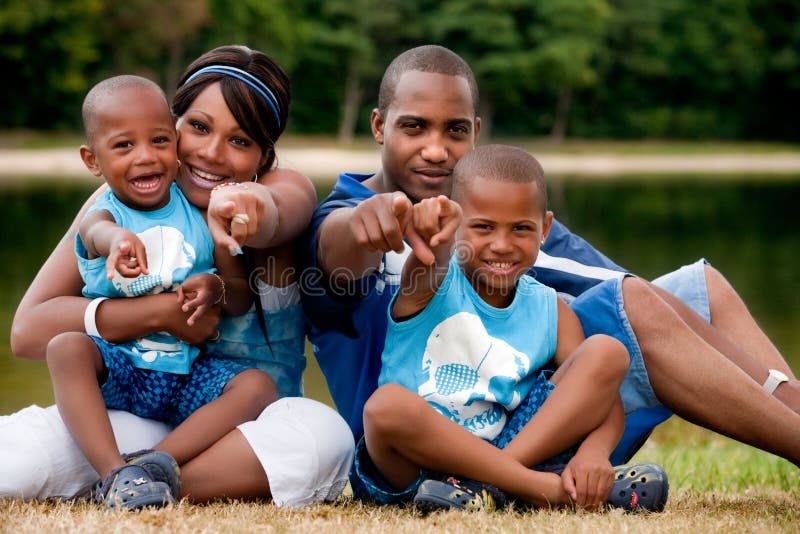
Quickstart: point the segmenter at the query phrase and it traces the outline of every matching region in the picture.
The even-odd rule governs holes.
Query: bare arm
[[[17,357],[40,360],[44,359],[47,345],[51,338],[60,333],[71,331],[84,332],[84,312],[90,300],[81,296],[82,283],[74,252],[74,241],[79,222],[99,194],[106,189],[104,185],[86,202],[65,234],[39,271],[23,297],[15,313],[11,333],[11,349]],[[102,335],[110,341],[120,341],[136,338],[163,329],[190,343],[197,343],[213,335],[219,316],[210,315],[190,328],[185,323],[189,315],[181,311],[175,294],[162,294],[131,299],[111,299],[103,302],[97,311],[97,325]]]
[[[600,426],[587,436],[580,449],[598,446],[606,460],[618,442],[624,430],[625,424],[624,413],[619,395],[618,395],[608,416]],[[561,365],[566,358],[575,351],[585,338],[579,319],[569,306],[558,298],[558,338],[555,358],[556,364]]]
[[[576,454],[569,462],[562,475],[562,482],[565,490],[579,506],[594,509],[601,507],[605,502],[613,485],[613,470],[609,458],[622,435],[625,427],[625,420],[622,402],[618,394],[607,417],[596,429],[589,433],[580,445]]]
[[[557,299],[558,313],[558,327],[556,352],[554,356],[556,364],[560,366],[578,347],[585,339],[583,329],[577,316],[565,302],[559,298]]]
[[[608,415],[601,425],[593,431],[589,433],[582,443],[579,448],[579,452],[591,450],[597,455],[606,460],[608,459],[621,438],[625,428],[625,419],[623,407],[620,396],[618,394]]]
[[[274,169],[259,178],[258,182],[220,188],[213,191],[209,200],[208,213],[208,224],[216,244],[233,252],[244,244],[254,248],[269,248],[288,242],[304,231],[310,220],[316,201],[316,195],[313,185],[307,177],[294,171],[286,169]]]
[[[248,311],[253,302],[253,292],[250,287],[248,278],[243,260],[239,257],[231,256],[225,251],[215,246],[214,258],[217,274],[224,280],[225,288],[225,294],[220,306],[227,315],[233,316],[240,315]]]
[[[340,283],[361,278],[377,267],[384,253],[391,251],[401,252],[405,246],[403,239],[405,237],[417,255],[431,254],[426,243],[414,230],[410,222],[412,213],[410,200],[401,192],[376,194],[352,208],[340,208],[329,214],[319,229],[317,250],[318,262],[324,273],[335,282]]]
[[[619,395],[617,393],[614,402],[607,416],[600,425],[587,435],[579,447],[577,453],[569,462],[562,475],[562,482],[564,489],[579,506],[594,509],[602,505],[605,501],[613,483],[613,470],[608,458],[624,432],[625,422],[623,408]],[[558,298],[558,337],[555,361],[560,366],[578,347],[585,339],[582,327],[578,318],[567,304]]]
[[[432,261],[427,263],[414,254],[409,255],[404,265],[401,286],[391,311],[393,318],[409,317],[423,309],[431,300],[447,274],[449,263],[455,240],[455,233],[461,221],[461,210],[459,205],[443,196],[425,199],[413,206],[412,222],[417,233],[426,240],[432,253]]]
[[[85,216],[79,226],[80,236],[89,258],[106,257],[107,279],[113,279],[115,270],[124,277],[135,278],[142,274],[148,274],[147,265],[146,250],[144,245],[136,234],[129,230],[121,227],[116,223],[111,213],[105,210],[96,210]]]
[[[269,231],[267,220],[259,228],[260,233],[248,240],[246,244],[254,248],[267,248],[286,243],[297,237],[305,230],[309,223],[317,201],[316,192],[312,182],[305,176],[293,170],[277,168],[261,176],[255,186],[261,189],[261,195],[270,195],[276,209],[272,212],[277,219],[275,231]]]

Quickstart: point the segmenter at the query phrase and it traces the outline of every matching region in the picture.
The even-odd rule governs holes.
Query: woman
[[[344,487],[352,458],[353,440],[347,425],[335,411],[313,400],[286,395],[300,395],[304,360],[302,321],[294,269],[293,242],[308,224],[315,202],[314,188],[306,177],[292,171],[275,169],[275,142],[285,128],[290,98],[289,81],[282,69],[264,54],[241,46],[225,46],[210,51],[193,62],[184,73],[172,105],[179,133],[179,157],[182,163],[177,182],[191,203],[208,210],[208,222],[216,243],[238,253],[244,245],[254,296],[254,308],[242,317],[220,319],[219,312],[209,313],[190,327],[173,294],[91,302],[80,296],[82,285],[73,251],[77,223],[99,192],[87,201],[65,236],[46,261],[20,303],[12,327],[11,348],[18,357],[43,359],[48,341],[60,332],[94,330],[113,343],[165,330],[192,344],[211,339],[208,350],[227,357],[252,359],[274,379],[283,398],[267,408],[257,420],[241,425],[181,468],[182,482],[181,494],[198,503],[222,497],[235,498],[272,497],[276,504],[294,506],[335,499]],[[43,409],[33,406],[0,420],[0,496],[45,497],[80,495],[98,478],[73,443],[54,407]],[[120,412],[110,413],[121,451],[129,452],[153,446],[169,431],[168,426]]]

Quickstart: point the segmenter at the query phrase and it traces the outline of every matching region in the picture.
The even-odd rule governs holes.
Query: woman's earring
[[[179,169],[181,167],[182,163],[180,159],[177,159],[177,164]]]
[[[252,181],[255,182],[257,182],[259,176],[258,173],[255,173]]]
[[[543,237],[540,242],[540,245],[544,246],[543,245],[545,244],[546,238]]]

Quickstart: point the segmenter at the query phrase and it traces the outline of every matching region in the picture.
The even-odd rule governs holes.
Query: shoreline
[[[792,151],[767,154],[646,155],[619,155],[601,154],[591,155],[542,154],[537,157],[549,176],[568,175],[591,177],[618,176],[634,174],[739,174],[782,175],[800,174],[800,154]],[[59,148],[55,149],[0,149],[0,183],[14,182],[22,178],[38,177],[43,179],[66,178],[93,182],[99,180],[85,169],[76,149]],[[380,167],[380,153],[378,149],[368,150],[325,148],[300,148],[284,147],[279,150],[278,162],[281,167],[292,168],[316,180],[333,180],[339,172],[371,173]]]

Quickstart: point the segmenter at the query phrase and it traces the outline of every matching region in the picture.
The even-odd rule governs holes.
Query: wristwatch
[[[788,381],[790,379],[784,373],[778,370],[770,369],[768,377],[762,386],[765,391],[770,394],[773,394],[776,388],[781,384]]]

